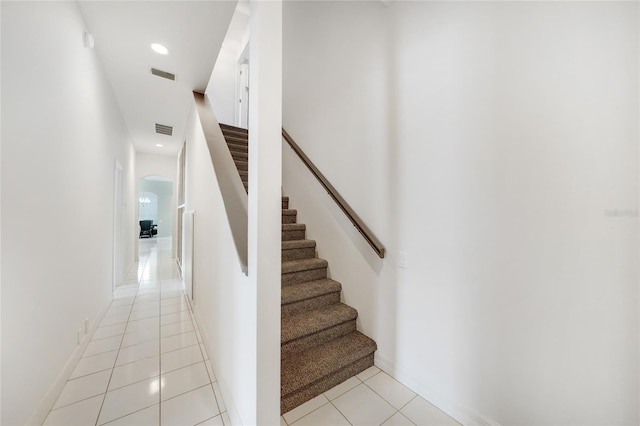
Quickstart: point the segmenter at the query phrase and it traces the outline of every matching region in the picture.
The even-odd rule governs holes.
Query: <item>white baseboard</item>
[[[480,413],[454,401],[442,392],[427,384],[427,380],[414,373],[416,372],[401,367],[379,355],[376,352],[375,359],[375,365],[386,372],[442,411],[463,425],[468,426],[474,425],[489,426],[500,426],[499,423]]]
[[[111,305],[111,301],[100,313],[93,322],[90,327],[87,334],[86,333],[65,364],[62,370],[39,403],[27,422],[26,425],[42,425],[63,389],[78,363],[107,311]]]
[[[201,320],[195,303],[190,301],[194,318],[197,324],[204,345],[212,365],[220,391],[222,394],[223,402],[232,425],[242,425],[244,424],[235,404],[228,387],[225,382],[224,376],[220,374],[220,365],[217,359],[217,355],[210,345],[207,337],[208,334]]]

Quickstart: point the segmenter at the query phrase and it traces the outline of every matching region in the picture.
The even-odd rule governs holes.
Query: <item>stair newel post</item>
[[[282,1],[250,1],[250,76],[248,166],[248,252],[249,279],[255,293],[256,319],[256,412],[254,424],[279,424],[280,408],[280,327],[281,223],[282,98]]]

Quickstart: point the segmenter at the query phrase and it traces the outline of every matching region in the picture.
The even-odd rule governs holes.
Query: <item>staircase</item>
[[[289,197],[282,197],[282,206],[281,347],[281,413],[285,413],[333,387],[373,365],[376,342],[356,330],[357,310],[340,302],[341,284],[327,277],[328,261],[316,257],[316,241],[306,239],[306,225],[297,223],[297,211],[289,208]],[[243,182],[247,189],[247,130],[221,125],[222,129]]]
[[[223,124],[219,124],[225,138],[228,147],[245,188],[248,192],[248,130]]]

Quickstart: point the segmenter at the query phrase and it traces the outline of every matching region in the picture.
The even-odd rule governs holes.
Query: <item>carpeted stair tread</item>
[[[234,151],[230,151],[231,155],[232,158],[234,162],[237,161],[241,161],[248,162],[248,156],[245,154],[239,153]]]
[[[247,133],[239,132],[232,130],[222,129],[223,134],[225,138],[232,137],[240,139],[248,140],[248,135]]]
[[[282,241],[282,250],[286,250],[302,248],[316,247],[316,241],[314,240],[310,240],[304,239],[302,240],[301,240]]]
[[[358,331],[354,331],[324,344],[314,347],[290,357],[285,358],[281,360],[281,398],[284,399],[310,385],[354,363],[362,358],[369,356],[377,349],[376,343],[371,339]]]
[[[225,136],[231,135],[232,136],[248,138],[248,132],[246,129],[220,124],[220,127],[222,131]]]
[[[282,209],[282,224],[293,224],[297,222],[297,210],[293,209]]]
[[[314,240],[298,239],[294,239],[290,240],[282,240],[281,261],[287,261],[314,258],[316,257],[316,243]],[[283,222],[286,222],[285,217],[283,217]]]
[[[227,141],[227,146],[232,149],[236,149],[242,151],[248,151],[249,149],[249,142],[240,138],[232,137],[234,136],[228,136],[228,135],[224,137],[224,140]]]
[[[340,292],[342,287],[340,283],[331,279],[324,279],[320,280],[312,281],[296,284],[298,285],[284,286],[281,290],[281,304],[284,305],[297,302],[331,293]]]
[[[292,316],[330,305],[340,303],[341,284],[335,281],[325,278],[314,280],[298,283],[294,285],[286,285],[282,286],[281,297],[281,317]]]
[[[243,154],[247,154],[248,156],[248,151],[247,147],[243,147],[239,145],[230,143],[227,143],[227,146],[231,154],[232,153]]]
[[[236,131],[244,133],[248,133],[248,129],[235,126],[223,123],[219,123],[220,126],[223,130],[226,129],[234,131]]]
[[[290,223],[284,223],[280,226],[282,226],[282,233],[281,231],[282,236],[281,240],[284,241],[298,240],[305,239],[306,231],[306,224]]]
[[[248,150],[248,141],[245,139],[233,136],[226,135],[225,138],[227,145],[230,146],[236,147],[240,149]]]
[[[281,415],[316,397],[375,365],[374,364],[374,352],[355,361],[352,363],[304,387],[281,398],[280,403]]]
[[[235,160],[235,164],[238,171],[248,171],[248,163],[247,161]]]
[[[355,309],[347,305],[340,303],[336,303],[296,315],[286,316],[281,319],[281,343],[283,344],[321,331],[326,329],[346,322],[355,320],[358,314]]]
[[[296,230],[306,230],[306,225],[304,224],[294,223],[296,224],[282,224],[282,229],[283,231]]]
[[[248,161],[248,152],[245,150],[235,149],[231,149],[230,147],[230,152],[234,158],[236,158],[242,161]]]
[[[284,274],[315,269],[328,268],[328,261],[324,259],[318,258],[307,258],[309,259],[304,259],[287,261],[283,261],[281,268],[282,274]]]

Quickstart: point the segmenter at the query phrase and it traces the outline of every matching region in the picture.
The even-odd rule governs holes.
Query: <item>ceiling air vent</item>
[[[156,123],[155,126],[156,133],[165,135],[172,136],[173,132],[173,126],[164,125]]]
[[[151,73],[154,75],[167,79],[174,81],[176,80],[176,75],[169,72],[163,71],[155,68],[151,68]]]

